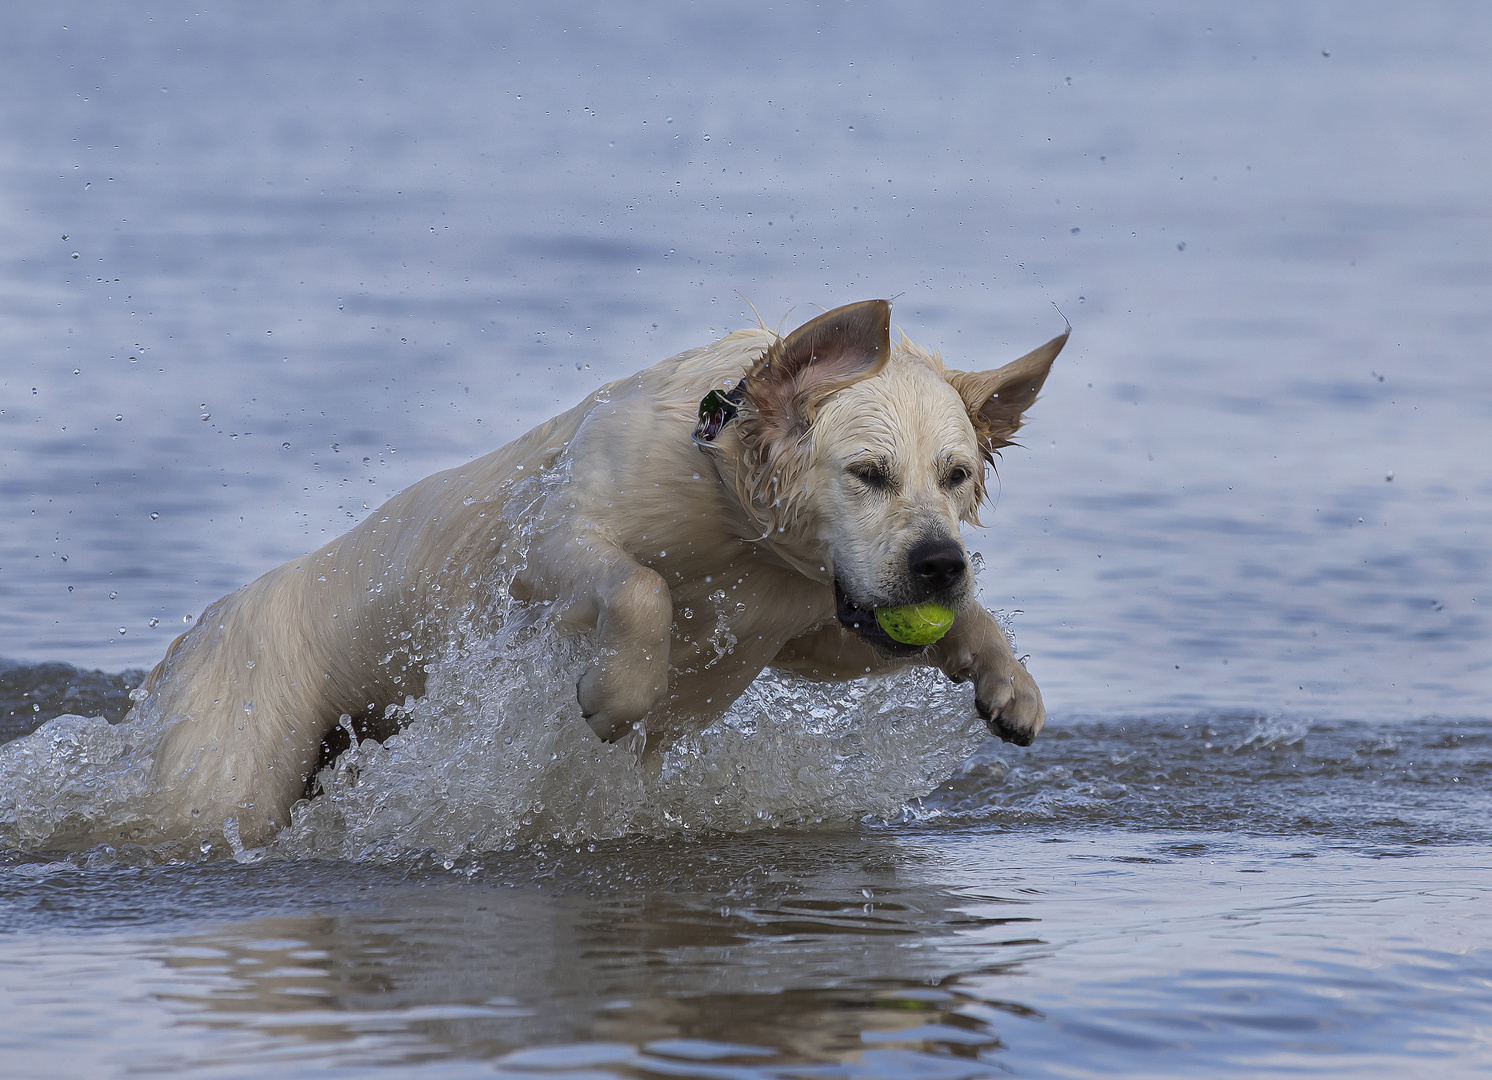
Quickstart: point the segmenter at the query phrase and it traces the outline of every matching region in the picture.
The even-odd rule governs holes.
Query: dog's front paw
[[[641,654],[630,664],[618,664],[614,656],[598,662],[588,669],[577,684],[577,696],[583,716],[596,735],[606,742],[614,742],[626,736],[665,696],[667,685],[666,661],[660,664],[653,655]]]
[[[583,715],[598,737],[610,743],[622,738],[665,698],[668,688],[668,669],[672,608],[665,582],[654,572],[631,563],[631,570],[619,581],[608,584],[604,606],[598,621],[599,656],[577,683],[577,695]]]
[[[1011,661],[1013,670],[992,672],[976,681],[976,706],[992,735],[1020,746],[1029,746],[1044,726],[1046,716],[1040,692],[1034,680],[1019,662]]]
[[[1046,716],[1039,688],[1022,664],[1003,650],[991,648],[978,653],[955,656],[945,670],[954,682],[974,682],[976,693],[976,707],[992,735],[1021,746],[1030,745],[1044,725]]]
[[[932,651],[933,659],[951,679],[957,682],[974,682],[976,692],[976,706],[991,734],[1021,746],[1030,745],[1045,724],[1046,715],[1040,692],[1034,680],[1012,653],[1005,633],[985,609],[976,604],[960,612],[953,629]]]

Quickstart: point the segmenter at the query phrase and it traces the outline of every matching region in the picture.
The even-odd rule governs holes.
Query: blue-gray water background
[[[982,534],[984,602],[1008,609],[1053,718],[1044,743],[981,774],[994,815],[944,832],[904,824],[854,838],[903,875],[908,937],[931,942],[902,975],[959,997],[921,1050],[823,1075],[938,1075],[934,1063],[1052,1075],[1277,1070],[1487,1069],[1489,947],[1460,915],[1487,912],[1486,735],[1492,677],[1492,137],[1492,7],[1475,3],[868,4],[398,5],[265,3],[235,6],[11,5],[0,15],[0,653],[26,672],[49,660],[112,671],[149,666],[206,603],[347,528],[408,482],[489,450],[609,381],[762,317],[794,326],[827,305],[893,295],[895,324],[958,367],[994,367],[1073,325],[1073,335],[1001,476]],[[233,879],[231,865],[185,883],[208,901],[184,915],[157,869],[136,922],[156,945],[118,945],[120,990],[89,999],[102,1023],[186,1040],[176,1058],[89,1042],[47,1022],[25,985],[72,986],[94,948],[57,909],[111,907],[138,886],[126,868],[82,873],[82,898],[39,901],[44,875],[6,886],[18,928],[4,1000],[34,1009],[6,1049],[54,1075],[64,1049],[99,1068],[282,1069],[287,1055],[349,1068],[368,1029],[217,1043],[139,1001],[178,1000],[132,968],[199,945],[158,941],[240,884],[234,919],[347,888],[402,903],[400,889],[350,869]],[[731,1032],[688,1023],[698,985],[656,986],[642,1030],[697,1031],[704,1056],[626,1049],[628,1026],[491,1030],[524,995],[522,978],[418,1024],[439,993],[404,990],[400,1039],[367,1050],[366,1064],[444,1062],[454,1072],[549,1041],[614,1047],[510,1064],[515,1069],[697,1074]],[[1085,978],[1071,948],[1014,944],[1024,990],[933,941],[1000,856],[1006,829],[1020,887],[1053,893],[1048,939],[1105,944]],[[1300,972],[1265,916],[1245,917],[1175,869],[1205,855],[1252,874],[1295,932],[1341,944],[1328,895],[1395,910],[1357,960],[1309,952]],[[897,964],[808,943],[777,982],[732,983],[730,942],[807,930],[766,917],[697,946],[715,991],[810,994],[873,994]],[[1271,996],[1239,952],[1189,973],[1152,964],[1156,935],[1106,939],[1100,915],[1171,889],[1168,934],[1249,925],[1284,993]],[[1031,828],[1102,847],[1139,881],[1125,897],[1079,885]],[[832,880],[803,887],[849,911],[881,886],[833,864],[833,842],[803,839]],[[676,853],[631,853],[639,897],[683,886],[661,870]],[[1363,858],[1341,894],[1285,860]],[[593,975],[583,927],[552,932],[570,980]],[[691,877],[689,917],[702,925],[737,886]],[[807,1037],[778,1047],[787,1062],[850,1061]],[[1407,972],[1401,983],[1337,982],[1335,964]],[[405,937],[477,902],[459,889]],[[809,881],[787,841],[762,864]],[[1254,828],[1277,838],[1235,850],[1217,836]],[[577,896],[612,863],[559,875]],[[1154,825],[1200,830],[1198,839],[1135,839]],[[521,1008],[575,1008],[552,986]],[[1413,955],[1382,968],[1397,933]],[[507,863],[486,878],[533,884]],[[1433,1036],[1403,1017],[1434,1014]],[[544,971],[540,952],[509,962]]]

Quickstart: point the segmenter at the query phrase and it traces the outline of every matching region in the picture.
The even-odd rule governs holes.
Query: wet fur
[[[641,726],[648,755],[717,719],[767,665],[835,681],[922,663],[976,684],[977,708],[1002,738],[1029,744],[1045,722],[1040,693],[989,613],[974,601],[973,571],[952,569],[963,553],[959,524],[977,522],[985,465],[1013,435],[1066,336],[995,372],[948,371],[938,356],[889,335],[889,303],[873,300],[828,312],[783,338],[764,328],[740,331],[606,387],[483,459],[430,477],[395,496],[348,534],[215,602],[150,673],[142,706],[160,710],[170,723],[153,765],[152,828],[167,836],[212,833],[233,816],[246,844],[264,843],[286,823],[341,716],[380,718],[386,705],[423,693],[425,663],[463,634],[479,633],[501,579],[518,602],[553,601],[564,622],[594,632],[598,655],[576,687],[581,711],[599,737],[615,739]],[[930,600],[959,610],[945,639],[918,651],[851,630],[847,613]],[[691,439],[703,396],[743,385],[741,413],[708,445]],[[708,640],[722,620],[737,644],[723,658]],[[535,476],[555,481],[535,497]]]

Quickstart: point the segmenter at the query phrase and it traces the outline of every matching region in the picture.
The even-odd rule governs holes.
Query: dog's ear
[[[1033,404],[1053,362],[1068,340],[1069,330],[1029,353],[997,370],[982,372],[947,371],[946,378],[963,399],[984,452],[988,455],[1009,444],[1022,423],[1024,412]]]
[[[879,373],[890,359],[890,301],[872,300],[840,307],[823,314],[775,342],[746,374],[745,398],[755,412],[760,426],[767,438],[794,438],[810,425],[818,405],[832,392]]]

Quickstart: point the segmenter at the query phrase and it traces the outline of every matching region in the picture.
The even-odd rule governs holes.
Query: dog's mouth
[[[836,614],[842,625],[855,632],[864,640],[881,651],[893,656],[909,657],[923,653],[926,646],[908,645],[891,638],[876,619],[874,608],[858,604],[847,596],[837,577],[835,581]]]

